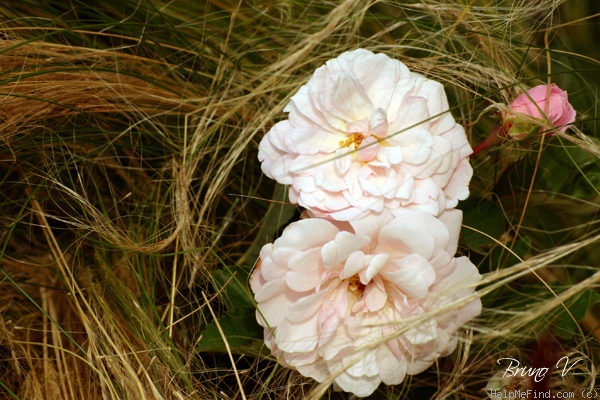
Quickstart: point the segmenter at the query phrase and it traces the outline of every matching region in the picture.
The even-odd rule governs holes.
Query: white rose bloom
[[[419,373],[430,366],[438,357],[449,354],[456,346],[458,329],[481,312],[481,303],[479,299],[451,307],[451,303],[462,300],[474,292],[474,287],[481,278],[474,265],[465,257],[455,257],[462,213],[458,210],[445,211],[437,218],[424,211],[415,209],[400,209],[395,216],[388,215],[367,217],[356,223],[337,222],[319,218],[304,219],[290,224],[275,242],[264,246],[260,254],[260,263],[253,272],[250,283],[258,306],[257,320],[264,327],[265,343],[282,364],[320,382],[332,377],[339,387],[358,396],[369,396],[381,382],[389,385],[398,384],[408,375]],[[407,325],[407,319],[421,316],[426,319]]]
[[[443,86],[439,83],[412,72],[402,63],[383,54],[375,54],[363,48],[344,53],[317,69],[309,81],[298,90],[284,110],[288,115],[288,119],[275,124],[260,142],[258,156],[265,174],[283,184],[290,185],[290,200],[307,209],[312,216],[347,221],[367,215],[400,208],[418,208],[437,216],[445,210],[453,208],[469,195],[468,184],[473,173],[467,158],[472,151],[462,126],[458,125],[451,115]]]

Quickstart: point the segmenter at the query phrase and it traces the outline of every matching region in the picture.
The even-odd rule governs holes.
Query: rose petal
[[[340,264],[343,260],[347,259],[349,255],[359,250],[372,240],[366,235],[356,235],[345,231],[341,231],[336,236],[334,240],[327,243],[321,248],[321,255],[324,265],[331,267]]]
[[[420,299],[427,295],[430,286],[434,283],[436,276],[434,269],[431,266],[422,256],[413,253],[401,259],[395,259],[389,262],[391,267],[382,274],[391,282],[392,282],[411,298]]]

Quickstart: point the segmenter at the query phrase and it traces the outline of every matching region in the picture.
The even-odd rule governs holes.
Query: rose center
[[[356,132],[352,132],[354,133],[350,133],[348,138],[339,142],[340,146],[344,147],[348,147],[354,144],[354,148],[357,149],[365,138],[365,137],[362,133]]]
[[[366,287],[360,280],[359,277],[355,275],[349,279],[348,286],[348,290],[360,298],[361,299]]]

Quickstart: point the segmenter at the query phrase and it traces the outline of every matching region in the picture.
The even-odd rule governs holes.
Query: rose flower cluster
[[[257,305],[257,320],[264,329],[265,343],[280,363],[320,382],[331,380],[341,389],[359,396],[369,396],[381,383],[393,385],[430,367],[438,357],[450,354],[456,347],[458,329],[481,312],[481,301],[470,297],[481,277],[473,264],[465,257],[455,257],[463,213],[454,206],[469,195],[468,186],[472,173],[468,160],[472,151],[463,129],[452,117],[442,84],[410,71],[402,62],[360,48],[325,62],[291,99],[285,110],[288,118],[274,125],[261,141],[258,155],[264,174],[289,187],[289,200],[305,208],[308,216],[287,226],[279,238],[263,247],[250,281]]]

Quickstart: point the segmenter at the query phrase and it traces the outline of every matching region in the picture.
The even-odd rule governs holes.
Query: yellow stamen
[[[355,294],[360,298],[362,298],[362,296],[366,287],[360,280],[358,276],[354,275],[350,280],[348,284],[348,288],[351,292]]]
[[[348,138],[339,142],[340,146],[343,147],[349,147],[350,145],[354,145],[354,148],[357,149],[365,138],[363,134],[356,132],[352,132],[354,133],[350,133]]]

